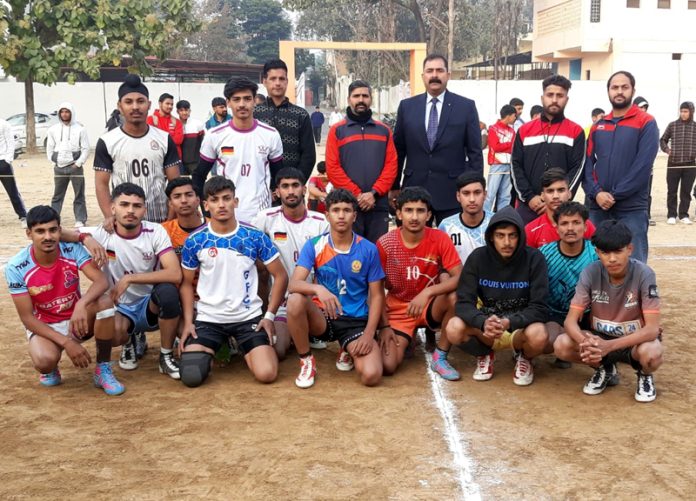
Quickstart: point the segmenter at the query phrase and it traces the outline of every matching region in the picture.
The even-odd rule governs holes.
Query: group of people
[[[590,210],[571,200],[583,169],[584,133],[562,115],[570,83],[557,75],[544,81],[541,117],[520,126],[511,155],[519,208],[487,206],[479,121],[474,101],[446,91],[449,74],[446,58],[430,54],[422,67],[426,92],[401,102],[394,131],[371,116],[371,85],[359,80],[350,85],[346,117],[332,126],[327,139],[326,172],[332,190],[314,193],[324,205],[325,214],[306,208],[307,182],[315,161],[302,147],[302,137],[312,133],[310,119],[279,95],[287,85],[287,71],[275,60],[263,67],[268,100],[256,106],[257,84],[240,76],[226,82],[223,95],[233,118],[205,131],[192,177],[182,175],[180,155],[172,134],[148,117],[149,92],[138,76],[130,75],[119,89],[119,107],[124,123],[98,139],[94,160],[96,197],[105,220],[96,229],[62,229],[58,212],[49,206],[37,206],[27,213],[29,245],[5,266],[9,289],[28,336],[30,356],[44,386],[61,383],[58,365],[63,349],[77,367],[86,367],[92,358],[80,342],[94,335],[98,346],[94,383],[111,396],[125,391],[110,367],[111,346],[122,346],[119,367],[133,371],[147,348],[146,331],[160,330],[159,371],[194,388],[210,377],[215,354],[222,349],[240,353],[257,381],[268,383],[277,379],[278,365],[293,345],[301,361],[296,386],[312,387],[318,370],[311,347],[339,341],[338,370],[355,370],[364,385],[373,386],[396,372],[414,347],[416,330],[441,331],[433,346],[431,369],[448,381],[461,378],[447,358],[453,345],[476,357],[475,381],[493,377],[495,351],[512,349],[515,361],[513,380],[520,387],[534,382],[534,357],[555,352],[559,368],[580,362],[595,369],[583,392],[596,395],[617,382],[616,362],[630,363],[637,372],[636,401],[651,401],[657,396],[652,375],[661,362],[658,288],[632,221],[639,219],[637,179],[618,176],[614,170],[650,157],[640,141],[651,132],[652,117],[630,106],[634,83],[627,71],[615,74],[608,85],[614,116],[616,158],[599,153],[609,140],[609,125],[592,127],[585,170]],[[83,270],[93,283],[81,297],[78,270]],[[388,231],[389,208],[395,211],[398,227]],[[639,125],[647,130],[630,134]]]

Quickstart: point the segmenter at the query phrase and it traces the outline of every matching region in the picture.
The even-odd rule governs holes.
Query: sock
[[[95,339],[97,355],[97,363],[108,363],[111,358],[112,340],[107,340]]]
[[[173,349],[161,348],[160,351],[163,354],[168,355],[166,354],[171,354],[173,351]]]
[[[438,353],[438,358],[443,359],[447,359],[448,353],[448,349],[447,351],[442,349],[438,347],[437,346],[435,351]]]
[[[302,354],[298,354],[299,358],[305,358],[311,356],[311,350],[306,353]]]

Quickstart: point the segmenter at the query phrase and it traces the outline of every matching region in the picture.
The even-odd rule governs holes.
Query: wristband
[[[275,320],[276,316],[276,314],[270,311],[267,311],[264,315],[264,319],[269,320],[272,322]]]
[[[89,233],[80,233],[78,239],[80,243],[84,243],[84,241],[87,238],[93,236]]]

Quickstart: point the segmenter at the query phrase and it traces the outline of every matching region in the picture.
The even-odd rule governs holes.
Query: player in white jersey
[[[213,166],[217,175],[224,176],[234,182],[239,203],[235,214],[238,221],[250,224],[259,210],[270,207],[272,202],[271,187],[273,177],[282,167],[283,148],[281,138],[276,129],[255,119],[253,115],[254,99],[259,85],[244,77],[234,77],[225,84],[224,92],[228,105],[233,110],[233,120],[209,130],[205,136],[201,147],[199,164],[192,176],[197,192],[201,195],[204,182]]]
[[[123,126],[109,131],[98,140],[95,151],[94,163],[96,196],[100,208],[104,217],[103,227],[109,232],[113,231],[114,221],[111,209],[111,190],[124,182],[133,183],[141,187],[145,194],[146,209],[145,219],[154,222],[162,222],[168,218],[167,201],[164,191],[167,180],[178,178],[180,171],[180,161],[177,149],[171,137],[166,132],[146,124],[150,104],[148,91],[137,75],[129,75],[119,89],[118,107],[125,122]]]
[[[184,324],[181,335],[181,379],[186,386],[193,387],[201,385],[209,375],[214,353],[233,336],[248,365],[257,382],[272,383],[277,377],[278,359],[274,349],[274,320],[287,288],[288,278],[277,250],[267,235],[255,228],[239,223],[234,216],[237,203],[233,181],[216,175],[204,185],[204,204],[211,217],[208,225],[192,234],[186,241],[182,252],[183,280],[180,290],[184,311]],[[262,263],[274,279],[267,310],[263,315],[263,302],[257,293],[258,287],[257,261]],[[194,289],[193,283],[197,270],[199,274],[195,290],[199,297],[195,322],[193,309]]]
[[[123,345],[119,366],[125,370],[133,370],[138,367],[132,333],[160,330],[161,340],[161,350],[159,360],[159,371],[175,379],[179,379],[179,369],[173,353],[173,345],[181,312],[181,305],[177,288],[182,276],[180,265],[167,233],[161,225],[143,220],[146,211],[144,191],[137,184],[123,183],[115,188],[112,195],[112,210],[115,220],[114,232],[109,234],[103,226],[98,227],[90,237],[81,237],[91,253],[96,243],[106,250],[108,273],[111,284],[111,297],[116,305],[115,328],[114,340]]]
[[[486,182],[484,177],[478,173],[468,172],[457,177],[457,190],[456,197],[462,208],[461,213],[453,215],[443,220],[438,228],[449,235],[458,253],[463,264],[465,264],[468,257],[475,248],[486,246],[485,233],[491,218],[492,214],[483,209],[486,196]]]
[[[275,176],[276,191],[281,202],[281,207],[273,207],[260,212],[254,220],[253,225],[270,237],[280,253],[282,261],[288,276],[292,275],[299,254],[306,241],[313,237],[320,235],[329,231],[329,225],[324,215],[307,209],[305,202],[306,188],[304,175],[296,168],[283,168]],[[286,296],[275,317],[275,330],[277,338],[275,346],[279,359],[284,359],[290,344],[291,340],[287,325]],[[312,281],[312,275],[307,280]]]

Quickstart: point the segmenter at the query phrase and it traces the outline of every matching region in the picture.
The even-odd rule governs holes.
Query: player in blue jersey
[[[553,213],[553,221],[560,240],[543,245],[540,249],[547,263],[549,283],[549,294],[547,300],[547,305],[549,309],[549,320],[545,323],[549,335],[547,345],[544,350],[545,354],[553,353],[553,344],[563,329],[563,325],[570,306],[580,274],[588,265],[598,259],[594,247],[589,240],[584,238],[587,227],[589,212],[585,206],[577,202],[568,201],[561,204]],[[555,365],[559,368],[569,368],[571,363],[557,358]]]
[[[338,341],[342,349],[347,350],[353,359],[362,383],[367,386],[379,385],[383,373],[382,356],[376,337],[384,303],[384,276],[377,248],[373,243],[353,232],[353,224],[357,216],[358,203],[353,194],[344,189],[336,189],[326,197],[327,216],[330,226],[329,232],[311,239],[303,246],[290,282],[287,306],[289,330],[300,358],[301,370],[295,382],[298,387],[307,388],[313,386],[316,373],[316,363],[309,346],[309,335],[327,341]],[[315,273],[316,284],[305,281],[313,269]],[[384,345],[387,340],[381,340]]]
[[[277,378],[278,360],[274,347],[274,323],[275,315],[284,298],[288,280],[279,253],[268,236],[255,228],[241,224],[236,220],[235,212],[238,202],[233,181],[219,175],[207,181],[203,190],[205,209],[210,212],[210,224],[188,236],[182,251],[183,282],[180,291],[183,307],[184,324],[181,336],[180,348],[182,352],[180,366],[181,379],[186,386],[193,387],[201,385],[209,374],[215,352],[233,336],[251,372],[259,382],[270,383]],[[258,294],[257,260],[265,266],[274,280],[267,311],[263,314],[262,301]],[[197,315],[194,322],[194,281],[197,270],[199,274],[195,290],[198,294]]]

